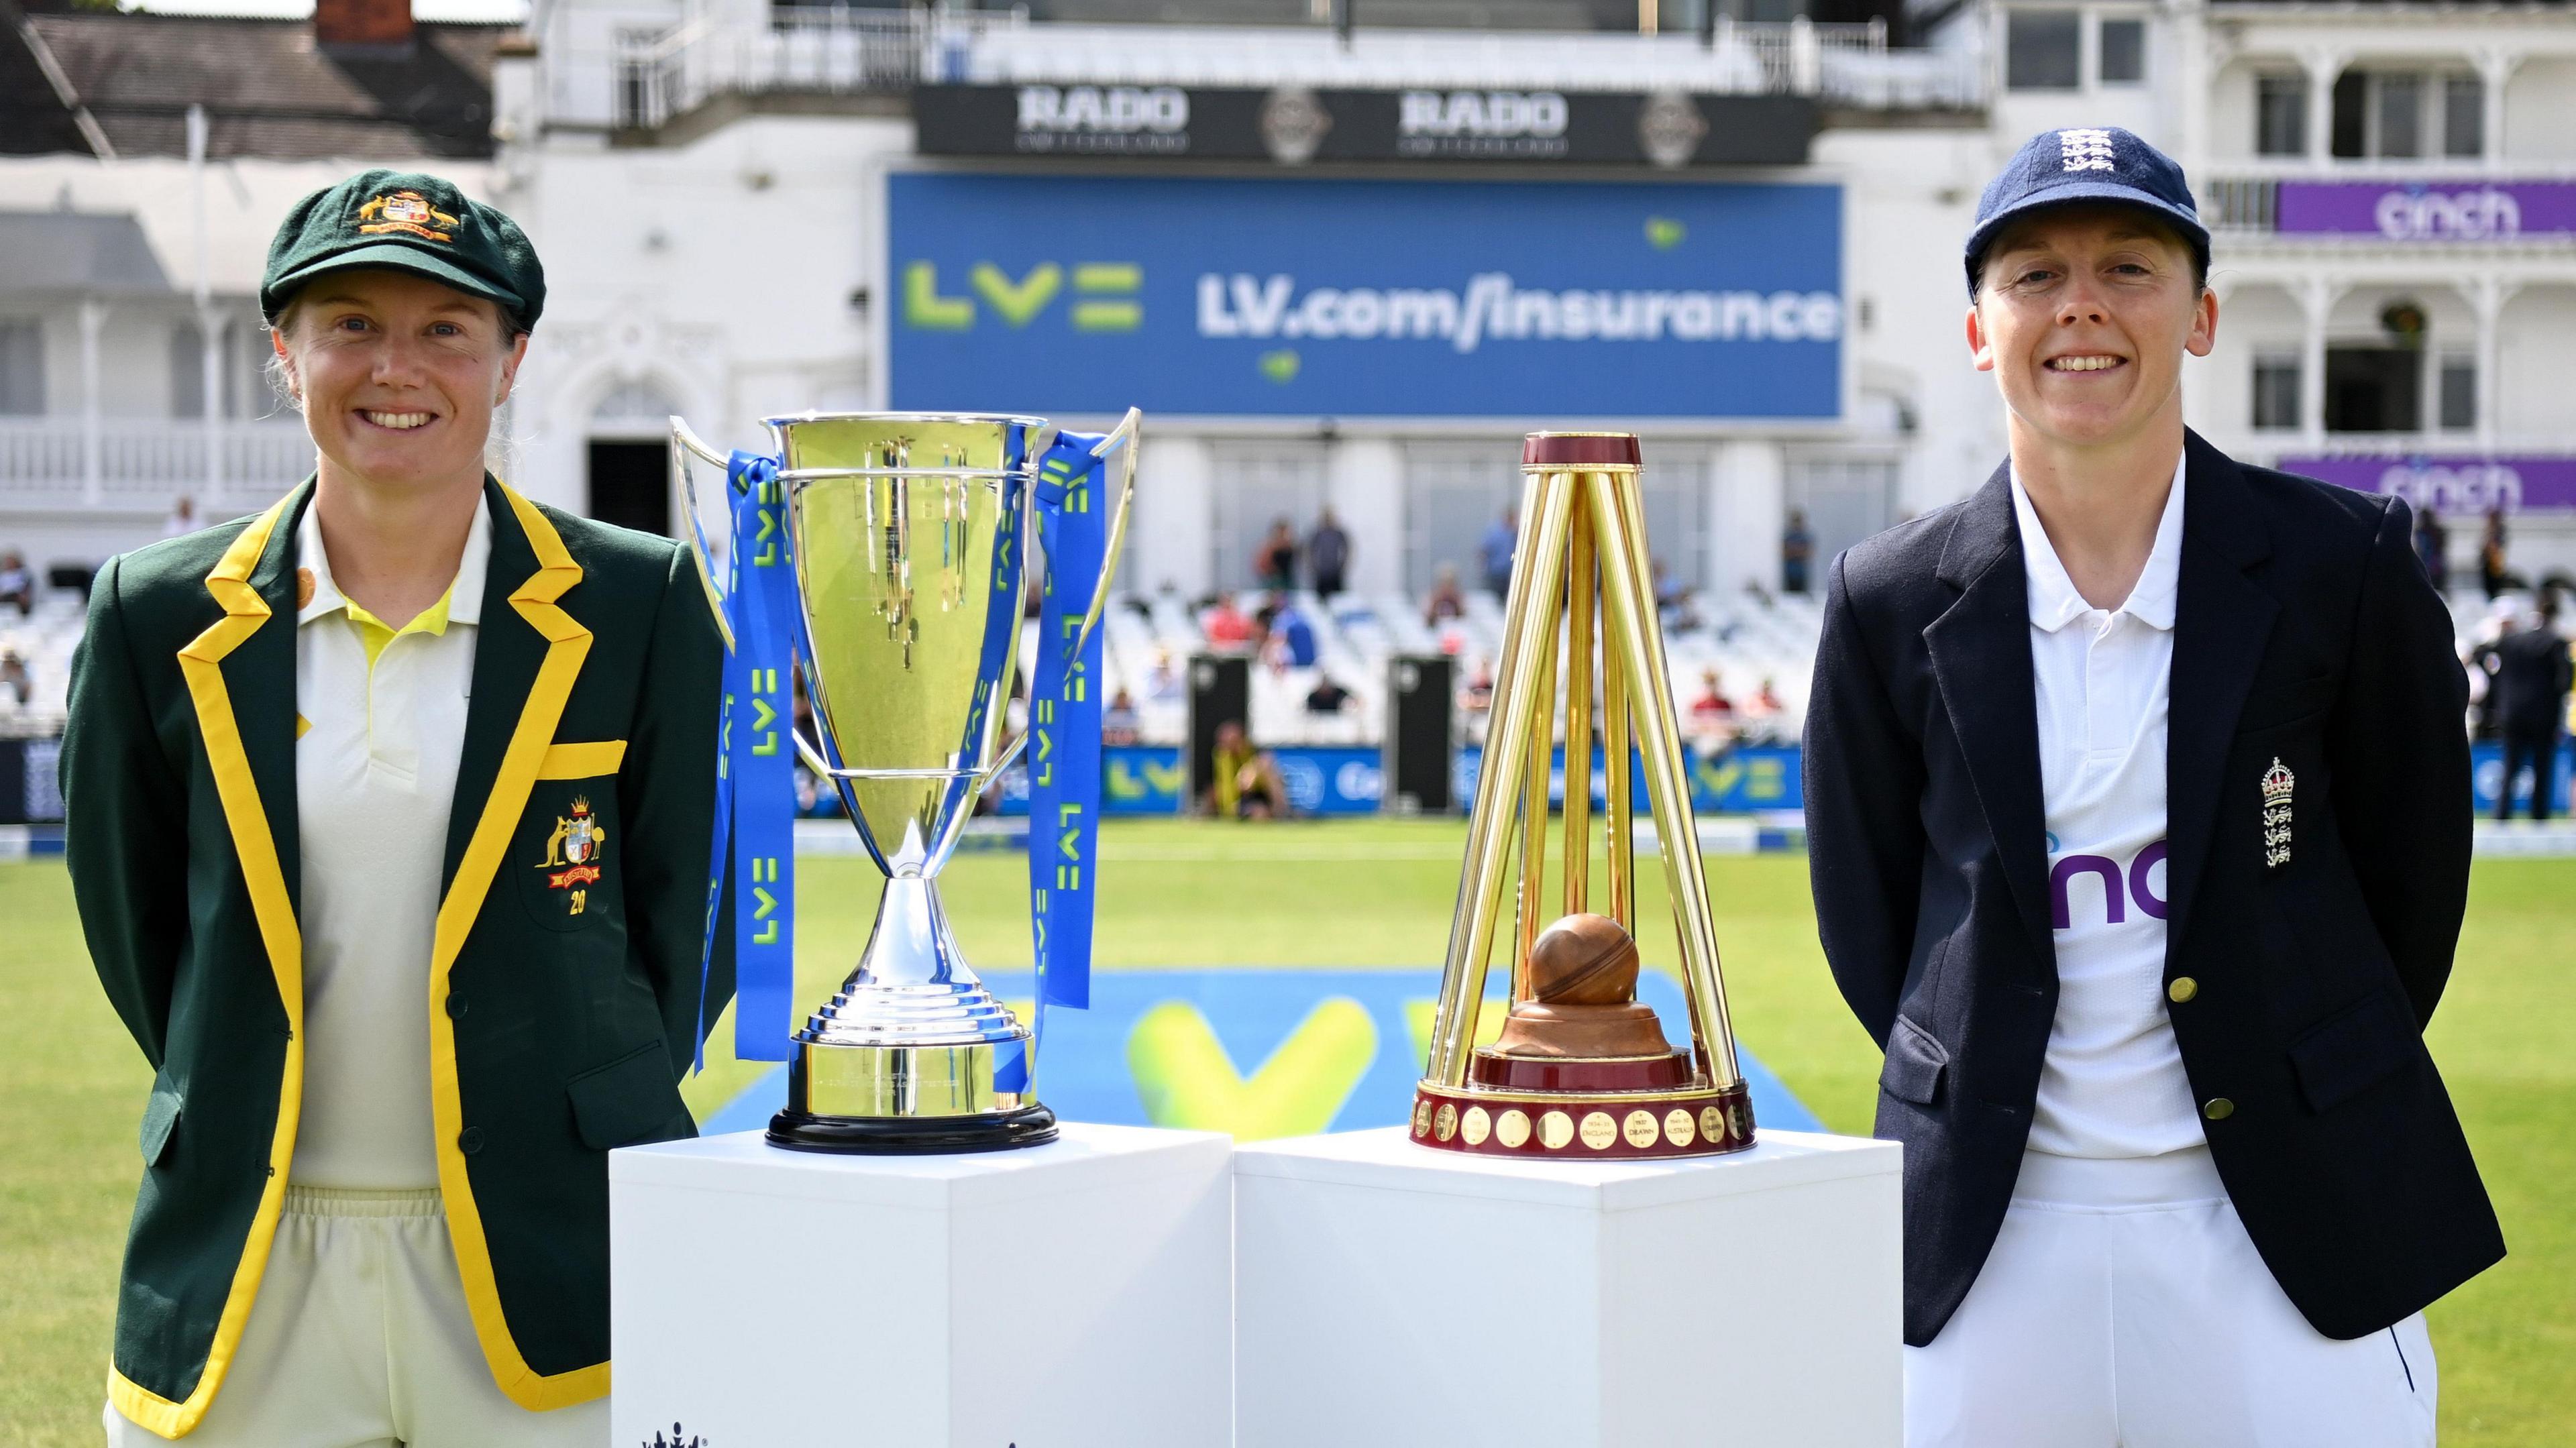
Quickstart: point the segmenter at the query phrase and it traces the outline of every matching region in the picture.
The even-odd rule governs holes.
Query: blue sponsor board
[[[2472,787],[2475,812],[2482,817],[2493,814],[2499,795],[2505,784],[2502,748],[2498,743],[2486,742],[2472,746]],[[2563,738],[2558,742],[2550,812],[2554,818],[2566,818],[2571,812],[2571,799],[2576,797],[2576,742]],[[2527,767],[2512,783],[2516,816],[2528,815],[2534,776]]]
[[[1612,183],[1092,177],[907,172],[889,177],[890,403],[899,409],[1114,414],[1133,404],[1150,414],[1396,416],[1836,418],[1841,412],[1844,330],[1841,187],[1824,183]]]
[[[1049,1009],[1036,1077],[1040,1097],[1066,1120],[1224,1130],[1246,1140],[1395,1125],[1408,1119],[1412,1092],[1422,1072],[1441,973],[1426,969],[1333,970],[1241,969],[1117,970],[1095,973],[1089,1010]],[[1760,1126],[1821,1131],[1817,1118],[1757,1058],[1738,1049]],[[784,1103],[784,1069],[766,1074],[703,1123],[707,1132],[757,1129]],[[1676,979],[1651,969],[1640,977],[1639,998],[1655,1010],[1670,1038],[1687,1032],[1688,1011]],[[1023,1017],[1034,987],[1027,971],[996,971],[985,978]],[[1505,1010],[1499,969],[1483,1017],[1489,1030]]]
[[[1743,745],[1703,755],[1686,745],[1683,752],[1694,812],[1705,814],[1733,814],[1803,809],[1799,751],[1796,745]],[[1472,800],[1481,765],[1481,747],[1461,748],[1453,762],[1453,786],[1460,801]],[[1631,753],[1632,797],[1641,816],[1648,809],[1643,759]],[[1564,754],[1561,745],[1553,754],[1550,801],[1560,806],[1565,796]],[[1590,796],[1596,806],[1603,804],[1606,773],[1600,748],[1593,750]]]

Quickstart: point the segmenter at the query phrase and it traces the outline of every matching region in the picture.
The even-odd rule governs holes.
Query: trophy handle
[[[1092,631],[1103,615],[1116,572],[1129,522],[1140,443],[1141,410],[1131,407],[1116,427],[1093,449],[1093,457],[1103,457],[1124,445],[1120,461],[1118,499],[1104,551],[1104,565],[1075,644],[1075,653],[1087,646]]]
[[[736,646],[723,595],[715,579],[714,561],[700,518],[690,459],[692,455],[721,470],[729,468],[730,458],[705,442],[676,414],[669,417],[671,472],[681,491],[689,515],[691,553],[726,650],[731,654]],[[797,740],[800,752],[804,752],[804,740]]]

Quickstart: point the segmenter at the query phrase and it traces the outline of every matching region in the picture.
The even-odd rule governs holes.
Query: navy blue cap
[[[1976,293],[1983,254],[1998,232],[2013,218],[2039,208],[2080,201],[2104,201],[2139,205],[2158,213],[2182,232],[2205,272],[2209,254],[2209,235],[2201,220],[2181,166],[2129,130],[2111,127],[2060,130],[2041,133],[2025,143],[1981,196],[1975,227],[1967,239],[1964,258],[1971,297]]]

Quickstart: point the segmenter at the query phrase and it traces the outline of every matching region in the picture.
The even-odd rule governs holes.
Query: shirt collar
[[[491,527],[488,499],[479,498],[457,571],[445,596],[424,615],[444,608],[444,619],[429,630],[443,633],[445,624],[478,624],[488,573]],[[298,529],[296,544],[299,573],[311,575],[311,592],[300,603],[296,617],[297,626],[347,608],[350,602],[335,584],[319,526],[317,507],[307,504]]]
[[[2093,609],[2076,588],[2038,517],[2016,468],[2011,473],[2011,493],[2024,555],[2030,622],[2052,634]],[[2146,564],[2126,601],[2113,613],[2126,613],[2161,631],[2174,628],[2186,466],[2179,458]]]

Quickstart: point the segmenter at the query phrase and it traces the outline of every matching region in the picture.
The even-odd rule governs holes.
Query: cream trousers
[[[608,1402],[604,1399],[539,1414],[519,1408],[496,1388],[471,1324],[438,1191],[364,1191],[290,1186],[263,1279],[237,1356],[200,1425],[180,1442],[195,1448],[608,1448]],[[104,1415],[109,1448],[161,1448],[165,1441],[110,1407]]]
[[[2430,1448],[2435,1443],[2436,1368],[2421,1314],[2357,1340],[2337,1341],[2317,1333],[2286,1298],[2250,1241],[2203,1146],[2154,1158],[2096,1161],[2028,1153],[1995,1247],[1959,1310],[1929,1346],[1905,1351],[1906,1439],[1909,1448]]]

